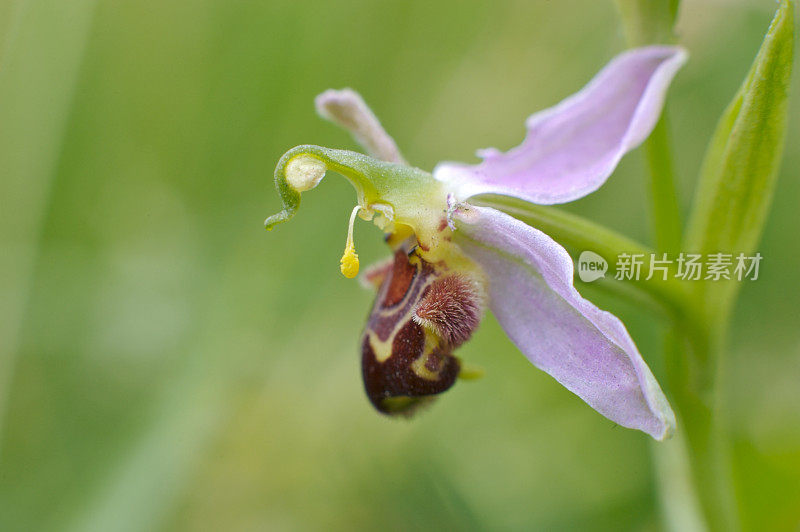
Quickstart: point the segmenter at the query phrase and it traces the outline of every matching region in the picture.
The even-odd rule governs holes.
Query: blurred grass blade
[[[3,204],[0,210],[0,294],[0,430],[6,401],[14,369],[14,361],[39,241],[39,235],[51,183],[60,152],[66,124],[93,12],[94,0],[50,1],[35,2],[19,1],[13,7],[9,32],[4,41],[0,63],[0,195]]]
[[[107,478],[98,486],[88,490],[88,507],[65,529],[77,532],[99,532],[111,530],[122,532],[160,529],[174,510],[176,499],[185,489],[205,449],[214,436],[228,408],[225,391],[221,386],[209,385],[207,376],[202,369],[187,373],[174,387],[166,390],[158,403],[157,411],[149,427],[121,460],[110,468]]]
[[[627,41],[632,46],[639,46],[658,43],[669,43],[674,42],[673,29],[679,6],[679,0],[617,0],[616,3],[622,19]]]
[[[761,235],[770,204],[784,143],[787,118],[787,100],[793,52],[793,1],[783,0],[780,5],[753,65],[743,84],[721,118],[707,151],[689,224],[686,244],[687,250],[700,252],[751,253],[755,248]]]

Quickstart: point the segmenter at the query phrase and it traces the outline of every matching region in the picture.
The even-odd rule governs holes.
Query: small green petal
[[[275,170],[275,185],[284,207],[279,213],[266,218],[265,228],[270,230],[276,225],[292,218],[299,207],[301,192],[315,188],[327,170],[331,170],[347,178],[356,190],[358,204],[370,214],[380,214],[375,217],[376,223],[383,223],[390,217],[387,232],[398,225],[410,226],[422,247],[432,249],[442,243],[442,223],[446,218],[447,196],[445,188],[427,172],[410,166],[381,161],[359,153],[310,145],[302,145],[291,149],[282,156]]]

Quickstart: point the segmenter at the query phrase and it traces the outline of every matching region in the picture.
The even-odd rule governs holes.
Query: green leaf
[[[738,92],[722,116],[708,148],[702,169],[685,241],[687,250],[702,253],[752,253],[757,246],[769,210],[784,142],[787,118],[787,102],[793,50],[793,0],[783,0],[780,5],[749,73]],[[733,294],[732,283],[726,291]]]

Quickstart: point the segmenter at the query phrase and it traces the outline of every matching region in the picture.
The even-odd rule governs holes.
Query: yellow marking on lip
[[[431,371],[426,365],[434,349],[437,348],[439,343],[435,335],[426,329],[424,329],[425,335],[425,343],[422,354],[410,365],[414,373],[421,378],[426,380],[435,381],[440,379],[441,367],[435,371]]]
[[[376,360],[380,363],[384,362],[392,355],[392,346],[393,340],[399,326],[395,325],[395,327],[389,336],[386,341],[381,341],[374,332],[370,331],[368,333],[368,339],[375,355]]]

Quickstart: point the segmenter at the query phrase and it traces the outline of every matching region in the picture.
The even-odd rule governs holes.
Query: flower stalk
[[[681,243],[681,220],[673,166],[673,160],[669,138],[669,127],[665,114],[660,120],[644,145],[649,175],[649,190],[652,222],[656,246],[659,251],[673,253],[679,251]]]
[[[737,291],[736,283],[704,281],[692,286],[686,300],[684,325],[695,321],[699,326],[691,333],[679,322],[673,322],[666,335],[665,360],[670,395],[674,403],[683,437],[671,447],[652,446],[663,504],[671,516],[701,511],[703,516],[685,519],[666,519],[667,525],[676,530],[687,530],[686,523],[715,530],[737,530],[741,527],[734,485],[734,473],[721,382],[724,377],[729,323]],[[783,0],[780,5],[753,66],[741,89],[722,117],[708,149],[685,238],[685,246],[692,252],[750,252],[754,250],[767,214],[785,133],[787,89],[792,57],[793,27],[793,1]],[[680,219],[672,169],[672,159],[664,118],[646,143],[655,241],[659,250],[673,251],[681,245]],[[671,28],[677,15],[678,0],[665,0],[643,3],[636,0],[617,0],[630,45],[672,41]],[[686,497],[687,493],[697,494],[699,505]],[[648,33],[640,30],[647,27],[658,29]],[[679,490],[674,487],[682,483],[685,489]],[[674,467],[662,467],[668,461]]]

